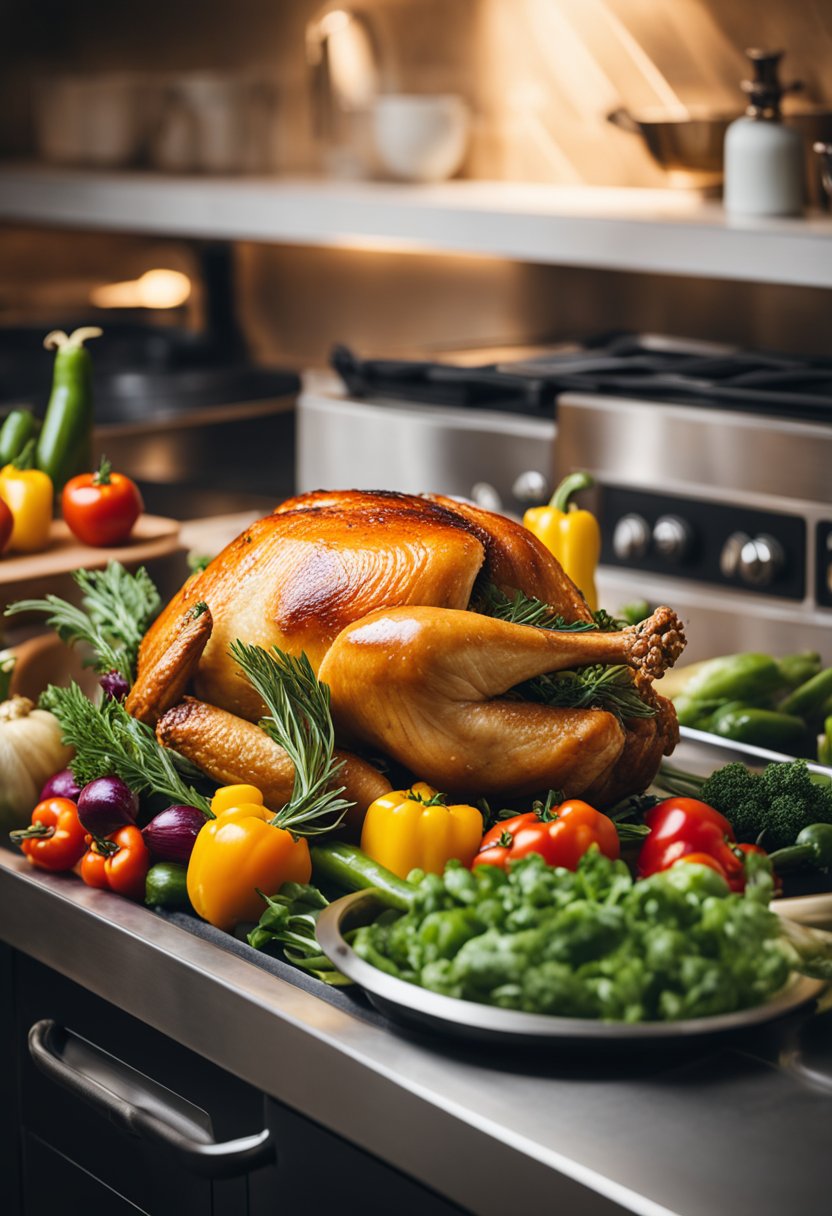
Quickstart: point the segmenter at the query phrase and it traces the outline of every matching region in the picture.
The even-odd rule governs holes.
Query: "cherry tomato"
[[[14,518],[10,509],[4,500],[0,497],[0,555],[4,552],[9,542],[13,530]]]
[[[124,475],[113,471],[105,456],[97,472],[77,476],[68,481],[62,492],[62,509],[64,519],[72,533],[85,544],[96,547],[114,546],[126,542],[144,508],[140,492],[134,482]]]

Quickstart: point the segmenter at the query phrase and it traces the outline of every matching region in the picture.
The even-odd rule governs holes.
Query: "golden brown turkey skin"
[[[422,605],[466,609],[478,574],[551,603],[569,620],[588,618],[585,603],[553,557],[527,530],[509,520],[474,508],[476,520],[456,512],[449,505],[414,496],[346,491],[333,494],[313,494],[290,500],[274,513],[256,522],[181,589],[149,630],[140,650],[137,683],[131,696],[151,721],[153,696],[161,696],[162,688],[147,688],[154,664],[174,645],[190,609],[201,601],[209,606],[214,629],[194,670],[194,689],[200,698],[255,722],[264,713],[261,701],[238,673],[227,651],[236,638],[268,648],[275,645],[292,654],[306,653],[316,672],[327,650],[343,628],[382,606]]]

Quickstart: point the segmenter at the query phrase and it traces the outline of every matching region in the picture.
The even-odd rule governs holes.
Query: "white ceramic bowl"
[[[444,180],[457,172],[465,156],[468,141],[470,118],[468,106],[458,95],[430,95],[388,94],[377,97],[373,109],[373,126],[376,151],[382,168],[392,176],[404,180],[427,182]]]

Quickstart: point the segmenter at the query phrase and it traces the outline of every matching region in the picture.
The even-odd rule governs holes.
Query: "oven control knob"
[[[729,535],[724,544],[720,556],[720,569],[723,576],[727,579],[732,579],[739,576],[741,555],[744,548],[752,540],[747,533],[738,531]]]
[[[690,526],[684,519],[675,515],[661,515],[654,525],[652,536],[654,546],[657,552],[664,558],[673,562],[680,562],[689,552],[692,544],[693,536]]]
[[[761,534],[754,538],[748,539],[741,549],[738,562],[738,572],[742,580],[750,586],[759,587],[766,587],[772,584],[783,567],[785,558],[782,546],[774,537],[765,534]]]
[[[504,509],[501,497],[497,489],[489,482],[478,482],[473,485],[470,496],[474,504],[487,510],[500,513]]]
[[[630,513],[621,517],[615,527],[612,540],[612,545],[615,556],[621,561],[631,561],[643,558],[649,550],[652,535],[650,526],[645,518],[635,513]]]
[[[552,492],[549,480],[545,475],[537,470],[529,469],[518,475],[512,486],[512,495],[519,502],[530,505],[536,505],[547,502],[551,499]]]

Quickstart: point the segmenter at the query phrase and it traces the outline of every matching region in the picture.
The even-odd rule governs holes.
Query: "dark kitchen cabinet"
[[[24,955],[0,945],[0,1039],[3,1055],[0,1072],[0,1164],[10,1216],[54,1216],[55,1212],[84,1211],[89,1216],[146,1213],[150,1216],[302,1216],[321,1211],[361,1212],[365,1216],[459,1216],[460,1210],[384,1163],[248,1085],[98,997]],[[270,1130],[269,1145],[256,1149],[260,1158],[270,1151],[273,1160],[250,1168],[238,1163],[235,1177],[203,1177],[173,1149],[132,1133],[77,1093],[35,1066],[27,1043],[31,1026],[53,1024],[34,1045],[110,1084],[134,1106],[164,1111],[165,1123],[181,1130],[204,1128],[224,1143]]]

